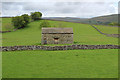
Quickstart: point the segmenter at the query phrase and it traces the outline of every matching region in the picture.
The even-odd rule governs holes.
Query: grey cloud
[[[109,5],[112,5],[112,3],[98,2],[73,2],[75,3],[70,2],[68,3],[56,3],[57,8],[62,8],[62,10],[57,11],[61,13],[67,13],[65,12],[76,14],[79,18],[79,16],[84,15],[89,16],[90,14],[90,17],[92,13],[93,15],[91,16],[101,15],[99,14],[104,15],[105,12],[106,14],[109,13],[114,13],[115,11],[115,9]],[[65,11],[64,9],[65,7]]]
[[[37,3],[33,2],[32,4],[30,3],[25,3],[23,10],[49,10],[50,9],[47,5],[43,5],[43,3]],[[47,4],[46,2],[45,4]]]
[[[120,15],[120,2],[119,0],[118,7],[118,12]]]
[[[8,3],[10,2],[6,2],[2,4],[2,12],[3,16],[13,16],[20,15],[25,13],[29,13],[34,11],[38,11],[42,12],[44,17],[48,16],[50,17],[59,16],[72,17],[70,16],[83,17],[92,17],[106,14],[110,14],[115,13],[115,11],[114,7],[110,6],[114,4],[113,3],[99,2],[12,2]]]
[[[3,2],[2,5],[2,15],[5,16],[3,15],[8,16],[13,16],[22,14],[24,11],[22,11],[23,6],[21,5],[24,3],[18,2],[20,3],[8,2]]]

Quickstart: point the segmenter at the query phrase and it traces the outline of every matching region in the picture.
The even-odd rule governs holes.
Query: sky
[[[94,0],[86,1],[81,0],[75,1],[75,0],[70,1],[70,0],[69,1],[65,0],[67,1],[57,0],[59,1],[53,0],[54,1],[47,0],[41,1],[35,0],[29,1],[23,0],[19,1],[13,0],[6,0],[2,1],[2,16],[18,16],[24,14],[29,14],[29,16],[31,12],[39,11],[42,12],[44,18],[45,17],[72,17],[85,18],[89,18],[93,17],[106,15],[117,14],[118,12],[118,4],[119,0]]]

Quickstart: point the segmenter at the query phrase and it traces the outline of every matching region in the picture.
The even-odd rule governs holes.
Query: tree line
[[[12,22],[15,27],[16,29],[17,27],[17,29],[26,27],[29,22],[37,20],[40,20],[42,16],[42,13],[40,12],[31,12],[30,17],[28,14],[24,14],[20,16],[18,16],[12,17]]]

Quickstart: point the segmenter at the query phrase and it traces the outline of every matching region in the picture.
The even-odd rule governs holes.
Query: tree
[[[120,23],[118,23],[118,26],[120,26]]]
[[[25,22],[23,16],[17,16],[12,18],[12,22],[16,29],[17,28],[24,27],[25,26]]]
[[[50,23],[44,20],[42,23],[41,21],[40,28],[45,27],[51,27],[51,25],[49,24]]]
[[[35,13],[31,13],[31,18],[34,20],[38,20],[42,17],[42,13],[40,12],[33,12]]]
[[[119,26],[119,23],[118,23],[113,22],[109,23],[109,25],[114,26]]]
[[[30,19],[30,16],[27,14],[23,14],[22,17],[24,18],[25,24],[29,23]]]

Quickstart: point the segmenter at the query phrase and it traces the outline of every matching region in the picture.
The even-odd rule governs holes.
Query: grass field
[[[2,58],[3,64],[2,62],[3,72],[3,78],[117,78],[118,76],[118,50],[112,49],[106,50],[102,49],[104,50],[78,50],[60,51],[19,51],[7,52],[3,52]]]
[[[94,26],[98,28],[98,29],[104,33],[111,34],[120,34],[118,33],[119,27],[114,27],[101,25],[96,25]]]
[[[109,37],[105,37],[107,36],[101,34],[97,31],[91,26],[88,24],[73,23],[69,22],[57,21],[48,21],[51,25],[52,26],[57,25],[55,26],[59,26],[59,22],[60,23],[65,27],[72,27],[74,32],[74,43],[77,44],[99,44],[97,45],[102,44],[116,44],[117,46],[118,42],[118,38]],[[37,21],[29,23],[27,27],[23,29],[18,30],[14,32],[6,33],[2,34],[3,38],[2,37],[3,43],[2,45],[4,46],[8,46],[23,45],[40,45],[41,41],[41,35],[40,22],[42,21],[38,20],[40,21]],[[6,22],[5,20],[4,22]]]
[[[2,18],[2,31],[12,31],[14,29],[14,25],[13,27],[11,20],[13,19],[11,18]]]
[[[116,49],[103,49],[101,50],[78,50],[58,51],[18,51],[2,52],[2,70],[3,78],[117,78],[118,76],[118,50]],[[88,24],[73,23],[69,22],[57,21],[49,21],[51,20],[47,21],[53,26],[61,26],[58,24],[62,24],[63,27],[71,27],[73,28],[74,36],[74,44],[90,44],[94,45],[99,44],[97,45],[104,44],[114,44],[118,45],[118,38],[108,37],[99,33],[98,31]],[[40,21],[36,21],[29,23],[27,27],[23,29],[20,29],[14,32],[4,33],[2,35],[2,45],[5,46],[27,45],[40,45],[41,41],[41,29],[39,25],[40,25],[41,21],[39,20]],[[11,19],[3,19],[3,31],[4,29],[4,24],[10,23]]]

